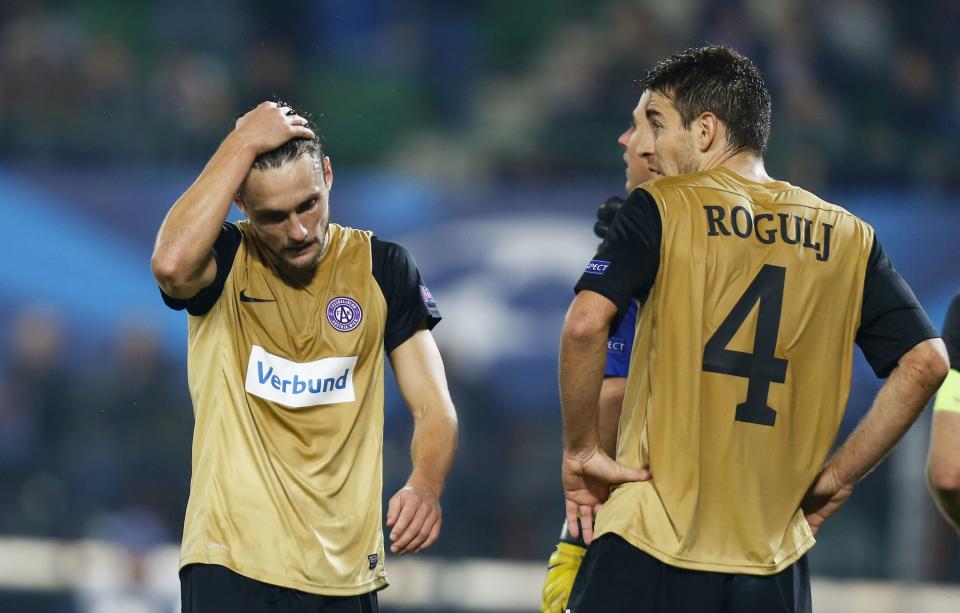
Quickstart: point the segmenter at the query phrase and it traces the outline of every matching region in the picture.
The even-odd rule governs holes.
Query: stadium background
[[[954,191],[960,184],[960,61],[954,38],[960,22],[960,4],[952,0],[569,1],[327,0],[275,3],[203,0],[54,2],[1,0],[0,22],[0,309],[0,611],[172,611],[176,598],[175,558],[187,490],[192,419],[185,381],[185,321],[162,306],[148,267],[153,237],[167,208],[192,180],[239,113],[275,94],[315,114],[335,170],[331,217],[410,247],[446,317],[437,330],[461,424],[461,447],[444,499],[444,533],[430,552],[409,560],[387,559],[395,584],[382,595],[383,610],[535,610],[543,570],[561,521],[559,413],[555,372],[560,324],[579,271],[596,245],[590,230],[596,203],[623,190],[623,166],[616,141],[639,94],[631,84],[650,63],[680,47],[721,40],[752,57],[765,74],[776,104],[767,169],[843,205],[873,223],[893,260],[939,326],[949,298],[960,289],[960,203]],[[897,452],[860,486],[843,511],[826,525],[811,556],[817,611],[954,611],[960,608],[960,545],[927,499],[923,470],[929,411]],[[386,495],[398,488],[408,471],[409,416],[394,387],[388,387],[385,449]],[[866,411],[878,384],[859,354],[844,435]]]

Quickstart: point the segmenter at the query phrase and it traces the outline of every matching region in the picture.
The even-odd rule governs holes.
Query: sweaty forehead
[[[283,209],[297,206],[312,195],[321,191],[324,184],[321,167],[310,156],[306,155],[275,168],[252,169],[246,179],[244,190],[246,204],[257,209]]]

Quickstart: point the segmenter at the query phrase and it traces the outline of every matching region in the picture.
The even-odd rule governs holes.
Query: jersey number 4
[[[788,361],[774,356],[779,331],[785,280],[785,267],[764,265],[714,334],[704,346],[703,371],[748,378],[747,400],[737,405],[735,420],[769,426],[775,426],[777,412],[767,404],[770,382],[781,383],[785,380]],[[759,306],[752,353],[730,350],[726,348],[758,302]]]

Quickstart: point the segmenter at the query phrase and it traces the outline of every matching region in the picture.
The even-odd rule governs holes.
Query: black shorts
[[[590,545],[575,580],[568,604],[568,613],[632,613],[642,611],[646,613],[812,613],[809,570],[806,556],[776,575],[761,576],[686,570],[668,565],[645,553],[614,534],[605,534]]]
[[[378,613],[378,604],[376,592],[346,597],[325,596],[273,585],[248,578],[222,566],[203,564],[189,564],[180,571],[182,613]]]

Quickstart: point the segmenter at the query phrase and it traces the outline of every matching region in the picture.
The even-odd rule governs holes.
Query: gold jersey
[[[639,314],[619,430],[617,460],[631,467],[650,466],[652,481],[618,486],[598,516],[597,535],[612,532],[669,565],[696,570],[765,575],[779,572],[800,558],[816,542],[799,507],[802,497],[824,463],[839,428],[849,392],[854,343],[860,320],[865,275],[874,237],[872,227],[848,212],[786,182],[754,183],[722,167],[707,172],[657,179],[642,186],[654,199],[662,224],[659,267],[646,301]]]
[[[345,596],[369,592],[386,586],[381,518],[385,298],[371,272],[371,233],[330,224],[328,245],[310,284],[299,288],[284,282],[247,222],[239,222],[240,243],[219,298],[205,315],[189,317],[188,381],[195,414],[192,477],[181,551],[181,566],[193,563],[218,564],[260,581],[314,593]]]

